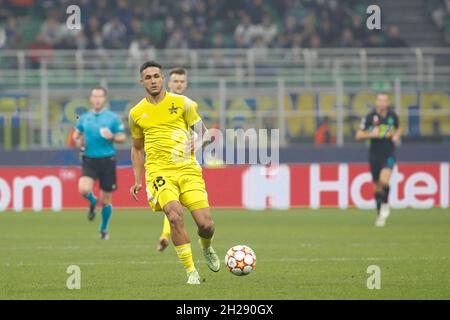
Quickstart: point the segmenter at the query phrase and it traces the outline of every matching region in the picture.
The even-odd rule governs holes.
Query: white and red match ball
[[[233,274],[238,276],[242,276],[250,274],[254,270],[256,266],[256,255],[253,250],[249,247],[245,245],[236,245],[229,249],[225,256],[225,264],[228,270]]]

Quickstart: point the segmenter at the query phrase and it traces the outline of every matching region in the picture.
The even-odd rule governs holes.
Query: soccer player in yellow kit
[[[182,95],[184,94],[187,88],[187,71],[183,68],[174,68],[169,71],[169,78],[168,85],[170,92],[177,94]],[[166,216],[164,216],[163,229],[158,242],[157,250],[161,252],[165,250],[169,244],[170,232],[170,223]]]
[[[164,78],[161,65],[151,60],[143,64],[140,69],[141,82],[147,93],[146,97],[130,110],[129,118],[132,140],[131,157],[135,181],[134,185],[130,189],[131,194],[137,201],[137,194],[142,189],[141,180],[145,166],[147,195],[149,204],[153,211],[164,211],[170,223],[172,241],[179,259],[187,272],[188,284],[200,284],[200,278],[193,261],[191,246],[189,238],[184,226],[183,213],[183,206],[189,209],[198,227],[199,241],[208,266],[212,271],[216,272],[220,270],[220,260],[211,245],[214,232],[214,224],[210,214],[209,205],[201,168],[195,158],[193,150],[189,150],[190,140],[190,128],[197,134],[202,145],[209,142],[207,130],[197,112],[197,104],[187,97],[168,92],[163,89]]]

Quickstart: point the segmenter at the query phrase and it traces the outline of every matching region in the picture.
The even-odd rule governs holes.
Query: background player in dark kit
[[[356,134],[357,141],[364,140],[370,140],[369,157],[370,168],[374,184],[374,190],[377,207],[377,215],[376,226],[383,227],[390,213],[390,209],[388,201],[390,188],[389,183],[393,168],[396,162],[395,151],[395,145],[400,140],[401,132],[398,115],[394,112],[390,106],[390,100],[388,94],[384,92],[379,92],[376,97],[376,104],[375,109],[362,119],[361,125]]]

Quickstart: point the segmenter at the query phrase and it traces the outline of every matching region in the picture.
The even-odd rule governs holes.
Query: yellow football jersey
[[[145,98],[130,110],[129,117],[129,122],[132,138],[137,139],[144,138],[146,159],[145,165],[147,173],[171,170],[178,170],[185,167],[199,166],[193,153],[186,154],[186,148],[190,138],[189,128],[201,120],[197,110],[197,103],[185,96],[172,93],[166,91],[163,100],[157,104],[152,104]]]

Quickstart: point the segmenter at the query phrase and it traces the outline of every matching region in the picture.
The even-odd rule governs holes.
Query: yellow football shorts
[[[162,210],[166,204],[172,201],[178,201],[185,207],[191,211],[209,207],[209,202],[201,169],[193,168],[191,169],[185,169],[175,172],[158,172],[146,174],[146,187],[149,205],[154,212]]]

